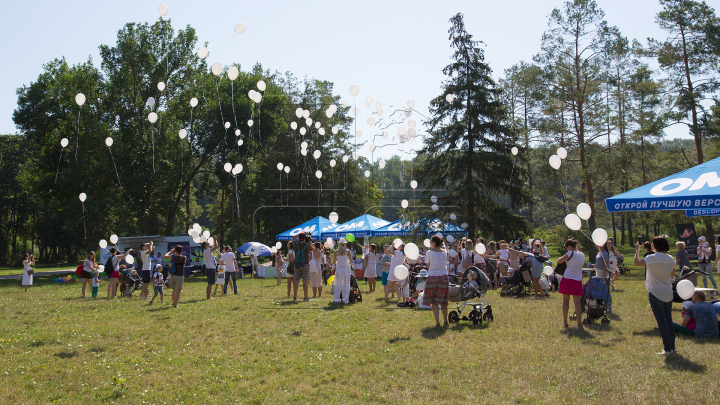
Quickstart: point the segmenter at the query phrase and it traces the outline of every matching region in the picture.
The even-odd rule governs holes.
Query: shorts
[[[310,277],[310,268],[309,264],[305,264],[302,268],[298,269],[299,268],[295,268],[294,273],[295,271],[294,277],[295,279],[305,281],[303,282],[308,282]]]
[[[578,280],[573,280],[565,277],[564,276],[560,282],[559,291],[560,294],[576,296],[583,296],[583,288],[582,281]]]
[[[224,285],[225,281],[224,274],[223,277],[216,277],[216,281],[215,284],[218,285]]]
[[[149,270],[142,270],[142,276],[141,274],[142,279],[141,279],[144,284],[146,284],[150,283],[151,279],[151,271]]]
[[[386,286],[388,282],[388,278],[389,274],[388,272],[382,272],[382,285],[385,286]]]
[[[216,278],[217,272],[216,274],[216,269],[212,268],[207,268],[206,267],[205,272],[207,279],[207,283],[208,285],[212,285],[216,283]]]
[[[287,267],[286,273],[286,277],[291,278],[295,277],[294,276],[294,263],[289,263]]]
[[[154,295],[156,296],[160,294],[161,296],[163,293],[163,286],[155,286],[154,289]]]
[[[174,289],[182,289],[184,284],[184,276],[177,276],[173,275],[170,279],[169,284],[169,288]]]
[[[90,279],[92,278],[92,274],[89,271],[83,270],[81,272],[81,279]]]
[[[111,278],[119,279],[120,278],[120,274],[119,271],[116,270],[112,273]]]

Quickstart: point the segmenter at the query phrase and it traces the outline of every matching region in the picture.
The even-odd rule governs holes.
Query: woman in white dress
[[[35,264],[34,259],[34,255],[28,254],[30,253],[25,253],[23,263],[24,271],[23,269],[22,284],[26,292],[27,292],[29,286],[33,284],[33,273],[32,275],[33,270],[32,268]]]
[[[316,248],[311,252],[310,271],[310,282],[313,293],[312,298],[321,297],[322,293],[322,264],[324,255],[323,246],[318,242],[316,242],[312,245]]]
[[[347,241],[343,237],[339,241],[339,246],[337,250],[334,254],[334,263],[336,267],[334,282],[334,302],[339,304],[342,295],[342,302],[348,305],[349,301],[350,283],[352,256],[351,251],[346,248]]]
[[[377,274],[378,248],[375,244],[370,244],[367,252],[363,261],[364,275],[368,281],[369,289],[368,293],[371,293],[375,291],[376,280]]]
[[[294,267],[295,257],[294,248],[294,244],[291,240],[287,245],[288,249],[287,260],[288,260],[288,264],[286,276],[287,282],[287,299],[290,299],[291,290],[294,283]],[[296,289],[295,292],[296,295]]]
[[[388,283],[385,289],[385,299],[388,300],[388,293],[393,293],[391,298],[395,298],[395,294],[397,291],[397,296],[400,297],[400,280],[395,275],[395,268],[401,265],[404,265],[405,260],[404,249],[404,243],[397,248],[393,245],[391,245],[388,251],[391,256],[391,259],[388,277]]]

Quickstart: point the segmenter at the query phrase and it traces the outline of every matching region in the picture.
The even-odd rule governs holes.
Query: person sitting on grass
[[[696,291],[692,297],[692,304],[688,305],[683,313],[683,320],[681,324],[673,324],[675,331],[690,336],[696,336],[706,338],[714,338],[718,337],[719,333],[717,314],[713,304],[705,302],[705,294],[701,291]],[[691,328],[691,323],[694,319],[695,325],[694,331]]]

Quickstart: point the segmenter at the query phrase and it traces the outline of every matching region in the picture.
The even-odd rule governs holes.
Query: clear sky
[[[335,93],[350,101],[349,85],[356,84],[361,88],[356,100],[361,109],[358,126],[365,134],[359,141],[367,141],[371,129],[365,122],[376,101],[382,101],[386,117],[392,106],[405,105],[408,99],[414,99],[417,110],[426,113],[429,99],[439,95],[443,67],[449,63],[448,19],[457,12],[464,12],[467,29],[475,38],[486,42],[486,59],[494,70],[494,77],[500,77],[505,69],[522,60],[530,61],[539,50],[542,33],[547,29],[547,17],[554,8],[563,6],[560,0],[499,0],[445,1],[430,0],[296,1],[200,1],[178,0],[146,1],[134,0],[112,1],[90,1],[86,0],[9,2],[0,15],[0,37],[5,39],[5,63],[0,65],[0,134],[17,132],[11,117],[16,104],[16,89],[35,80],[46,62],[64,56],[71,65],[91,58],[99,65],[98,48],[99,44],[114,44],[117,32],[126,22],[153,22],[159,18],[158,7],[163,2],[169,6],[169,15],[176,29],[189,25],[196,28],[201,43],[207,41],[209,51],[208,62],[239,63],[247,70],[258,61],[267,69],[293,72],[297,78],[312,77],[335,82]],[[609,24],[618,26],[623,35],[646,42],[647,37],[666,38],[653,20],[661,8],[657,0],[598,0]],[[232,29],[239,22],[247,24],[247,32],[237,36]],[[379,154],[385,158],[398,153],[396,147],[387,147]],[[366,96],[374,97],[371,110],[362,106]],[[366,145],[360,155],[371,157]],[[400,147],[404,150],[418,148],[416,144]],[[686,131],[673,132],[684,137]]]

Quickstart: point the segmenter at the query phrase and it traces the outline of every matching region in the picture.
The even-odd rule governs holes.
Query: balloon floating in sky
[[[154,123],[157,121],[158,117],[156,113],[154,112],[150,112],[148,116],[148,119],[150,123]]]
[[[567,155],[567,150],[563,147],[561,147],[557,149],[557,154],[560,159],[566,159]]]
[[[447,94],[446,97],[446,101],[451,103],[452,102],[454,101],[454,95],[452,94]]]
[[[263,81],[261,80],[257,82],[257,86],[260,91],[265,91],[266,89],[266,83]]]
[[[81,202],[85,202],[86,201],[87,195],[84,193],[80,193],[79,198]]]
[[[76,103],[80,106],[83,106],[86,100],[86,98],[84,94],[82,93],[78,93],[75,98]]]
[[[590,206],[586,203],[581,203],[576,207],[577,214],[580,218],[584,220],[588,220],[590,218],[592,214],[592,210]]]
[[[250,127],[252,127],[254,123],[255,122],[251,119],[247,121],[247,125]]]
[[[237,143],[239,145],[237,146],[242,146],[244,142],[243,141],[242,139],[239,139]]]
[[[244,23],[240,23],[235,26],[234,31],[237,34],[243,34],[246,30],[247,27],[246,26]]]
[[[380,169],[384,169],[386,166],[386,161],[383,159],[379,161],[379,165]]]
[[[321,156],[321,152],[319,150],[315,150],[313,154],[314,159],[318,160]]]
[[[319,170],[318,170],[315,172],[315,176],[319,179],[323,178],[322,177],[322,172]]]
[[[158,11],[161,16],[167,16],[169,12],[169,9],[167,5],[163,4],[162,4],[158,7]]]
[[[159,82],[157,85],[158,90],[160,91],[164,91],[164,90],[166,86],[164,82]]]
[[[111,147],[113,143],[113,139],[111,137],[107,137],[105,141],[105,143],[107,147]]]
[[[369,170],[366,170],[364,173],[365,177],[368,178],[370,177],[371,173]]]
[[[234,66],[232,66],[228,69],[227,74],[228,78],[232,81],[236,80],[239,74],[239,70]]]
[[[608,239],[608,235],[606,230],[601,228],[596,228],[591,235],[592,239],[595,244],[595,245],[600,246],[604,245],[606,243]]]
[[[103,239],[99,241],[99,245],[101,249],[106,249],[107,247],[107,241]]]
[[[230,171],[231,173],[232,168],[232,164],[228,162],[224,164],[224,170],[229,173]]]
[[[335,167],[337,163],[335,159],[333,159],[329,161],[330,165],[330,166],[334,168]]]
[[[277,165],[277,169],[279,170],[283,170],[284,165],[282,164],[284,163],[278,163]]]
[[[155,101],[154,97],[149,97],[146,102],[147,106],[151,108],[153,108],[155,105],[156,99]]]
[[[580,230],[582,226],[582,224],[581,220],[577,215],[573,214],[568,214],[565,218],[565,223],[568,228],[575,231]]]
[[[208,49],[204,46],[200,48],[199,49],[197,53],[197,54],[200,59],[205,59],[208,55]]]
[[[114,234],[110,236],[110,242],[113,244],[117,244],[118,240],[118,236],[115,234]]]
[[[68,146],[69,142],[70,141],[66,138],[62,138],[60,143],[61,143],[62,148],[64,148]]]
[[[562,162],[559,156],[557,155],[553,155],[549,158],[549,162],[550,166],[557,170],[560,168]]]
[[[212,64],[211,69],[212,73],[217,76],[218,76],[222,73],[223,67],[221,63],[220,62],[216,62]]]
[[[284,171],[287,175],[290,171],[290,167],[289,166],[285,166]]]
[[[408,200],[402,200],[401,203],[402,208],[404,209],[408,208],[409,204]]]
[[[415,180],[412,180],[410,183],[411,188],[415,189],[416,187],[417,189],[418,184],[419,183]]]
[[[338,222],[339,217],[337,213],[335,212],[331,212],[329,215],[328,220],[329,218],[330,222],[334,224]]]
[[[334,134],[338,134],[339,130],[337,126],[333,126],[331,130],[332,133]]]
[[[519,151],[517,147],[513,147],[511,150],[511,152],[514,156],[517,155]]]
[[[350,86],[350,92],[352,96],[357,96],[359,93],[359,87],[356,85],[354,84]]]
[[[291,121],[290,127],[291,125],[291,129],[296,130],[297,128],[297,123],[293,121],[292,123]]]
[[[407,101],[407,106],[412,109],[413,108],[415,104],[414,99],[413,101],[412,99]]]
[[[457,220],[457,218],[456,214],[450,214],[450,219],[454,221],[455,220]]]
[[[433,211],[438,211],[439,209],[439,207],[435,204],[434,203],[431,207]]]

